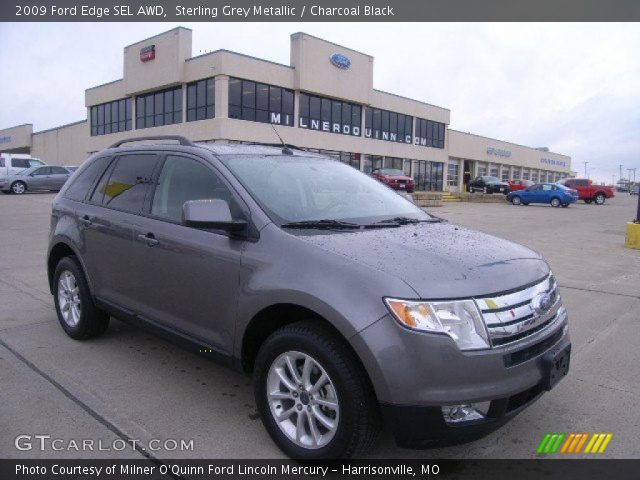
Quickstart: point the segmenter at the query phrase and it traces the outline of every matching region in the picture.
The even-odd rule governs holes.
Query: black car
[[[501,193],[505,194],[505,195],[509,193],[509,186],[507,182],[502,182],[499,178],[492,176],[480,176],[472,180],[469,184],[469,191],[472,193],[476,192],[491,193]]]

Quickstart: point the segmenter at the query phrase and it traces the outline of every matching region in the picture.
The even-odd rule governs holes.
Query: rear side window
[[[105,170],[112,159],[112,157],[101,157],[92,161],[78,173],[64,193],[64,197],[78,201],[84,201],[90,188]]]
[[[25,169],[30,167],[31,166],[28,160],[26,159],[17,158],[13,158],[11,163],[13,168],[23,168]]]
[[[158,158],[156,154],[130,154],[118,157],[115,166],[106,173],[98,184],[91,198],[92,202],[111,208],[132,213],[139,213],[142,208],[145,196],[152,181],[152,177]]]
[[[69,171],[62,167],[58,167],[54,166],[52,167],[51,168],[51,173],[54,174],[66,174],[70,173]]]

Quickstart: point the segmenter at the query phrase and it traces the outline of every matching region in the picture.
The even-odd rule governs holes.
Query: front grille
[[[562,314],[559,294],[556,281],[552,275],[548,275],[545,279],[533,285],[514,292],[498,296],[478,298],[476,300],[481,311],[487,328],[492,346],[497,347],[507,345],[524,339],[562,320]]]
[[[503,356],[503,359],[505,367],[510,367],[518,365],[527,361],[539,355],[548,350],[562,338],[563,334],[563,328],[559,328],[555,333],[538,343],[526,348]]]

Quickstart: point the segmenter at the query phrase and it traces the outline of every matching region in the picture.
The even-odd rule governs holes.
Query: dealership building
[[[285,65],[226,50],[219,50],[192,57],[192,31],[182,26],[124,47],[123,78],[87,89],[85,93],[86,120],[38,132],[29,124],[0,130],[0,152],[28,153],[53,165],[78,165],[89,155],[123,139],[144,136],[175,134],[205,142],[279,143],[273,127],[287,144],[326,154],[364,172],[380,167],[400,169],[415,179],[417,190],[461,192],[470,178],[480,175],[492,175],[504,179],[529,179],[535,181],[555,181],[570,175],[571,158],[542,148],[533,148],[449,129],[451,110],[375,89],[373,83],[374,57],[303,33],[291,34],[290,65]]]

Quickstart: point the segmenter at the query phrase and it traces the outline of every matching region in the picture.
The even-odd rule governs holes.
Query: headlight
[[[393,315],[403,326],[416,330],[448,334],[456,343],[461,350],[468,350],[485,349],[490,347],[487,332],[481,314],[473,300],[430,302],[423,302],[386,298],[385,302]]]

